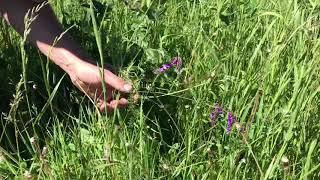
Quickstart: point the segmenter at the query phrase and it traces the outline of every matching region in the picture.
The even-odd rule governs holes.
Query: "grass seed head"
[[[31,180],[32,178],[32,177],[29,171],[25,171],[24,176],[25,180]]]
[[[241,133],[245,133],[246,131],[246,130],[245,126],[241,125],[239,122],[235,122],[234,124],[237,130]]]
[[[133,96],[133,103],[136,104],[140,102],[141,98],[141,97],[139,93],[135,93]]]
[[[45,146],[44,146],[41,153],[42,157],[45,158],[48,152],[48,148]]]
[[[0,163],[6,160],[2,152],[0,150]]]
[[[30,140],[30,141],[33,145],[34,143],[35,145],[36,139],[35,137],[31,137]]]
[[[289,159],[285,156],[284,155],[281,159],[281,161],[283,164],[283,169],[284,171],[288,171],[289,169]]]

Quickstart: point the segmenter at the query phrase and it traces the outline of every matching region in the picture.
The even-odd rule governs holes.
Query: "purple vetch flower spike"
[[[217,115],[216,117],[216,110],[213,110],[210,114],[210,118],[211,122],[210,120],[210,125],[213,126],[215,125],[217,117],[216,119]]]
[[[178,71],[181,68],[182,64],[182,59],[179,57],[175,57],[173,58],[172,58],[170,63],[166,64],[164,64],[159,68],[155,70],[154,69],[154,74],[158,74],[163,73],[168,70],[174,66],[175,66]]]
[[[173,66],[170,64],[163,64],[160,68],[155,70],[154,72],[155,74],[159,74],[164,72],[171,68]]]
[[[175,57],[171,59],[171,63],[170,64],[177,67],[175,68],[179,70],[180,68],[181,70],[182,62],[182,58],[180,57]]]
[[[173,66],[170,64],[163,64],[161,68],[160,69],[159,68],[160,72],[164,72],[171,68]]]
[[[216,120],[220,118],[222,114],[222,109],[220,105],[218,104],[216,104],[214,110],[210,113],[210,117],[211,121],[210,122],[211,126],[214,126],[216,122]]]
[[[227,134],[230,134],[232,127],[234,123],[235,122],[234,117],[232,113],[233,112],[228,112],[228,123],[226,131]]]

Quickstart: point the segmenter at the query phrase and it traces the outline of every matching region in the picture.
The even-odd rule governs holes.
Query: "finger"
[[[132,85],[130,83],[126,82],[121,78],[117,76],[111,72],[107,70],[106,69],[104,76],[105,74],[105,83],[106,83],[116,89],[122,92],[129,93],[132,91]]]
[[[83,83],[80,88],[78,87],[80,89],[88,96],[92,98],[94,99],[92,100],[97,100],[97,102],[104,102],[104,101],[108,102],[112,100],[113,88],[109,87],[111,86],[106,86],[106,93],[104,93],[103,89],[101,85],[101,84],[94,86],[90,85],[92,86]]]
[[[98,101],[104,102],[108,102],[112,100],[113,94],[113,88],[112,88],[109,86],[106,87],[106,92],[104,93],[103,89],[101,88],[103,87],[101,87],[97,89],[97,93],[95,97]]]
[[[117,108],[124,108],[128,106],[128,100],[124,98],[122,98],[118,100],[112,100],[112,101],[108,103],[109,102],[104,102],[100,105],[99,109],[101,112],[105,112],[107,110],[109,112],[111,112]]]

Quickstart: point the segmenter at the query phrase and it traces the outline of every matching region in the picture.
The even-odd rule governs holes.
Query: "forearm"
[[[76,43],[72,39],[68,33],[66,33],[56,42],[57,38],[63,33],[63,29],[57,20],[49,4],[48,4],[41,8],[39,12],[35,12],[37,16],[35,20],[31,24],[30,28],[31,30],[27,37],[29,41],[38,47],[40,51],[51,59],[54,63],[58,65],[68,73],[71,71],[70,65],[78,61],[87,60],[89,59],[87,55],[81,51],[81,47]],[[34,2],[30,0],[2,0],[0,3],[0,10],[9,23],[21,34],[23,34],[25,27],[24,18],[29,9],[31,9],[39,4]]]
[[[37,15],[36,19],[32,22],[30,28],[31,30],[27,37],[29,41],[36,45],[42,53],[48,56],[54,63],[58,65],[68,73],[74,85],[97,102],[97,106],[101,111],[114,109],[118,107],[124,107],[128,105],[128,100],[124,98],[114,99],[114,91],[117,90],[124,93],[129,93],[132,89],[132,85],[126,82],[122,79],[111,72],[108,68],[104,68],[103,71],[97,66],[91,63],[88,63],[90,60],[86,54],[81,49],[79,45],[74,41],[72,39],[68,33],[63,33],[63,30],[57,20],[50,6],[46,5],[35,15]],[[24,18],[28,10],[39,4],[34,2],[40,0],[0,0],[0,10],[9,23],[22,35],[25,30]],[[56,43],[56,38],[61,36],[62,32],[64,35]],[[103,91],[105,86],[107,91]]]

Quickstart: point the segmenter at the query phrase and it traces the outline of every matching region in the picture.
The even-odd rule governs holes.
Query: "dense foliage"
[[[57,0],[51,2],[60,21],[63,25],[93,58],[112,64],[122,77],[133,82],[136,94],[140,94],[140,101],[131,104],[127,109],[105,114],[99,113],[91,102],[73,86],[63,72],[28,44],[3,22],[1,26],[0,57],[0,109],[2,113],[0,121],[0,177],[50,178],[55,179],[84,178],[103,179],[117,177],[124,179],[271,179],[318,179],[320,175],[320,150],[318,141],[320,134],[319,116],[320,112],[320,39],[319,34],[320,2],[308,0],[267,1],[261,0],[135,0],[129,1],[113,0],[85,1]],[[155,70],[170,62],[173,57],[182,57],[182,69],[173,68],[154,74]],[[232,127],[226,130],[231,118],[235,121]],[[219,115],[213,115],[218,105],[221,109]]]

